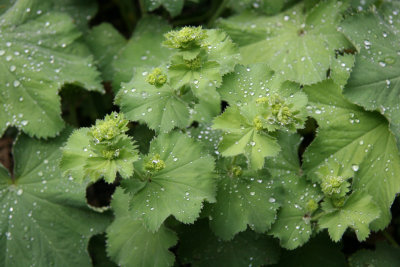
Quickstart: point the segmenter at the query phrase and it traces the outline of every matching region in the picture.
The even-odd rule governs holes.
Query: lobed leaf
[[[167,249],[177,244],[177,238],[174,232],[163,226],[155,233],[150,232],[143,226],[143,222],[132,217],[131,213],[128,208],[130,196],[124,193],[122,189],[118,188],[114,194],[113,199],[111,204],[115,214],[115,218],[113,222],[107,229],[107,254],[120,265],[127,266],[172,266],[174,263],[174,255]]]
[[[131,196],[130,203],[130,209],[133,217],[139,219],[141,218],[148,229],[153,232],[157,231],[167,217],[172,215],[179,221],[186,223],[193,223],[199,215],[204,200],[211,202],[215,202],[215,181],[213,173],[214,165],[214,159],[205,153],[201,145],[185,135],[177,132],[170,132],[172,133],[160,135],[151,142],[148,156],[141,159],[134,164],[135,171],[134,175],[131,179],[122,181],[122,185]],[[148,169],[153,166],[152,170]]]
[[[150,128],[159,132],[170,132],[174,127],[183,128],[189,126],[190,118],[190,110],[189,103],[193,98],[189,96],[181,96],[172,88],[168,84],[158,87],[147,82],[146,79],[149,74],[142,67],[135,70],[134,78],[129,83],[123,83],[121,89],[116,97],[116,103],[121,106],[121,110],[129,120],[145,122]]]
[[[171,53],[169,49],[161,46],[161,44],[164,39],[163,34],[171,29],[167,22],[159,17],[153,16],[147,16],[139,21],[132,36],[127,43],[119,52],[115,57],[112,63],[114,71],[113,88],[115,92],[118,92],[122,82],[128,82],[132,79],[134,68],[142,67],[146,67],[150,69],[153,67],[157,67],[167,61]]]
[[[291,250],[303,245],[310,239],[312,232],[311,216],[312,212],[309,209],[309,202],[318,203],[322,197],[315,184],[311,184],[303,177],[292,175],[287,175],[280,178],[282,192],[280,196],[277,196],[278,201],[280,201],[282,206],[278,213],[277,218],[270,231],[272,235],[280,239],[280,245],[285,248]]]
[[[0,260],[3,266],[27,266],[33,263],[42,266],[52,265],[57,266],[62,266],[66,263],[79,266],[92,266],[87,250],[88,241],[92,235],[103,232],[110,219],[104,214],[95,213],[88,208],[85,197],[85,185],[77,184],[68,179],[63,179],[58,164],[61,157],[60,145],[66,140],[68,133],[64,131],[60,137],[45,142],[32,139],[24,135],[19,136],[13,150],[15,163],[13,177],[0,165],[0,204],[2,208],[0,214]]]
[[[274,182],[265,171],[260,171],[244,170],[243,172],[239,165],[231,165],[229,160],[221,160],[219,168],[219,177],[216,203],[211,205],[209,215],[211,219],[210,224],[211,229],[220,237],[225,240],[230,240],[238,233],[246,230],[248,226],[257,232],[262,233],[268,230],[276,218],[276,213],[279,206],[274,196]],[[232,173],[234,167],[238,168],[239,174]]]
[[[400,56],[398,50],[398,44],[400,40],[400,35],[399,31],[400,19],[398,13],[400,6],[398,2],[393,2],[384,4],[379,11],[374,11],[357,14],[348,18],[341,24],[342,30],[347,37],[355,44],[359,51],[356,57],[355,65],[350,77],[349,81],[344,90],[344,95],[352,102],[362,106],[368,110],[377,110],[389,120],[391,129],[397,140],[397,145],[400,149],[400,105],[398,99],[400,92]]]
[[[304,169],[312,180],[320,168],[335,162],[345,170],[351,170],[355,172],[352,182],[352,190],[363,192],[364,196],[370,195],[376,203],[380,210],[380,217],[371,223],[371,230],[377,230],[385,228],[390,221],[391,217],[390,209],[396,194],[400,189],[400,182],[398,178],[400,174],[400,160],[395,139],[389,130],[387,121],[377,113],[368,112],[344,99],[341,93],[341,88],[329,80],[325,82],[304,88],[309,97],[310,103],[309,109],[310,113],[317,121],[320,127],[316,138],[304,154]]]
[[[288,10],[282,13],[272,17],[253,16],[249,21],[249,13],[228,19],[226,23],[222,22],[221,27],[229,32],[234,32],[233,38],[237,35],[238,43],[244,44],[239,48],[243,59],[240,63],[247,64],[261,62],[265,62],[274,70],[280,74],[284,75],[288,80],[297,82],[301,84],[312,84],[326,79],[326,74],[328,70],[333,64],[335,60],[335,50],[344,51],[352,46],[341,33],[337,31],[337,27],[341,18],[341,13],[348,7],[345,3],[332,0],[330,1],[323,1],[318,4],[309,12],[305,14],[303,11],[303,5],[299,4]],[[245,41],[240,41],[241,36],[246,36],[248,31],[254,37]],[[240,31],[235,29],[244,29],[240,35],[235,33]],[[227,29],[223,26],[227,24]]]
[[[74,41],[80,36],[80,32],[76,29],[71,18],[65,14],[52,12],[42,13],[38,9],[34,17],[30,14],[36,9],[36,5],[40,6],[39,1],[31,1],[19,0],[4,13],[0,17],[0,59],[0,105],[5,109],[0,114],[0,135],[9,126],[15,126],[31,136],[42,137],[49,137],[57,135],[65,125],[61,117],[60,99],[57,93],[65,83],[73,83],[89,90],[102,91],[98,72],[92,67],[93,63],[89,54],[82,52],[74,52],[75,46]],[[20,6],[25,6],[22,11]]]
[[[322,210],[328,214],[325,214],[318,220],[319,226],[323,229],[327,228],[331,239],[336,242],[340,240],[346,229],[350,227],[355,230],[358,240],[363,242],[370,234],[369,225],[372,221],[378,218],[380,213],[379,209],[372,199],[372,197],[361,192],[356,192],[351,194],[342,207],[336,208],[328,201],[322,202]]]

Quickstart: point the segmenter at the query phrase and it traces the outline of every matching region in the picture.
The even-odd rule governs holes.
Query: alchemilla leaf
[[[66,264],[80,266],[92,266],[87,250],[89,238],[94,234],[103,232],[110,219],[104,214],[94,213],[87,206],[85,196],[85,185],[77,184],[70,180],[62,178],[61,172],[58,166],[61,155],[59,148],[66,139],[67,133],[63,132],[61,136],[54,140],[38,141],[23,135],[18,138],[13,151],[15,163],[13,177],[0,165],[0,203],[1,207],[0,218],[0,249],[0,259],[3,266],[28,266],[34,263],[39,266],[62,266]]]
[[[337,164],[344,171],[351,171],[355,174],[352,178],[352,190],[361,192],[365,194],[363,199],[369,195],[376,203],[380,211],[380,217],[372,222],[371,229],[376,230],[385,228],[390,221],[391,217],[390,208],[396,195],[400,190],[400,159],[395,139],[388,127],[387,121],[379,114],[367,111],[349,102],[342,96],[340,87],[328,79],[327,81],[308,87],[303,88],[309,97],[310,104],[309,109],[310,115],[317,119],[320,128],[316,138],[306,151],[304,155],[304,168],[310,178],[314,180],[319,171],[327,166]],[[366,207],[365,213],[370,209]]]
[[[277,197],[278,201],[281,201],[282,206],[278,213],[277,218],[270,231],[272,235],[280,239],[280,245],[287,249],[294,249],[304,244],[310,239],[313,229],[311,218],[312,214],[318,207],[318,203],[322,197],[322,196],[315,184],[312,184],[305,179],[307,178],[293,175],[287,175],[284,177],[280,177],[281,195]]]
[[[215,202],[215,178],[213,173],[214,167],[214,159],[206,153],[201,145],[184,134],[177,132],[170,132],[172,133],[160,135],[151,142],[149,153],[133,164],[135,171],[133,177],[122,182],[122,186],[131,194],[130,203],[131,212],[133,217],[138,219],[142,219],[146,227],[153,232],[157,231],[161,225],[168,216],[172,215],[178,220],[185,223],[193,223],[199,215],[204,200],[211,202]]]
[[[210,212],[210,224],[211,228],[217,235],[225,240],[231,239],[239,232],[245,231],[248,225],[254,230],[261,233],[267,231],[276,218],[276,212],[279,206],[274,195],[274,183],[266,171],[260,171],[246,170],[246,163],[242,160],[236,160],[236,163],[232,164],[231,159],[221,159],[218,165],[220,170],[218,183],[217,202],[211,205]]]
[[[34,13],[30,10],[36,10],[36,6],[44,5],[37,0],[33,1],[18,0],[4,13],[0,17],[0,85],[0,104],[4,110],[0,114],[0,134],[9,126],[15,126],[31,136],[42,137],[48,137],[57,135],[65,125],[61,117],[60,99],[57,93],[65,83],[72,83],[82,86],[88,90],[103,91],[99,79],[99,74],[93,66],[92,58],[88,55],[76,54],[69,48],[74,45],[74,41],[81,35],[74,25],[72,20],[67,14],[54,12],[47,12],[41,10]],[[24,12],[18,7],[23,6]],[[79,72],[74,71],[79,68]]]
[[[227,23],[228,27],[224,28],[225,22],[221,24],[222,28],[235,33],[235,28],[244,29],[241,33],[237,35],[238,43],[244,43],[239,40],[249,32],[254,39],[246,41],[247,44],[240,47],[240,51],[242,56],[242,63],[246,64],[260,62],[265,62],[274,70],[283,75],[289,80],[297,82],[301,84],[312,84],[326,79],[326,73],[336,59],[335,56],[336,51],[343,51],[352,46],[341,33],[336,30],[341,19],[342,12],[346,9],[347,4],[339,1],[331,0],[329,1],[322,1],[313,8],[310,12],[304,13],[304,4],[299,4],[284,12],[273,17],[257,16],[252,17],[245,13],[243,18],[240,16],[227,19]]]
[[[117,92],[121,85],[121,82],[128,82],[132,79],[134,68],[142,67],[146,67],[150,68],[157,67],[165,62],[171,54],[170,49],[162,47],[161,44],[164,39],[163,34],[171,29],[167,22],[159,17],[153,16],[147,16],[139,21],[132,36],[124,47],[115,56],[112,64],[114,76],[113,81],[113,89]]]
[[[345,20],[341,25],[344,33],[357,47],[359,52],[356,56],[356,60],[353,72],[351,74],[349,81],[344,90],[344,95],[351,101],[364,107],[369,110],[377,110],[389,120],[391,128],[397,139],[398,146],[400,149],[400,102],[398,96],[400,92],[399,77],[400,79],[400,56],[398,46],[400,39],[399,27],[400,25],[400,19],[398,13],[400,6],[398,2],[395,1],[382,5],[379,11],[373,11],[355,15]]]
[[[63,149],[63,154],[60,165],[64,175],[65,176],[75,180],[81,182],[87,179],[94,181],[104,178],[106,182],[111,183],[116,179],[117,172],[125,179],[130,177],[133,173],[133,162],[138,159],[136,148],[130,137],[124,133],[128,130],[127,126],[128,122],[122,114],[113,113],[106,116],[104,120],[97,120],[95,125],[90,128],[82,128],[72,133]]]
[[[152,129],[158,132],[169,132],[175,127],[184,128],[189,126],[190,118],[190,108],[189,103],[194,102],[194,98],[190,93],[186,93],[182,90],[175,90],[169,86],[165,68],[145,69],[139,68],[135,71],[134,78],[128,83],[123,83],[121,89],[116,97],[116,103],[121,106],[121,110],[125,113],[127,118],[133,121],[143,121]]]
[[[167,249],[177,244],[177,237],[174,232],[163,226],[155,233],[149,232],[143,225],[143,221],[134,219],[128,208],[130,197],[120,188],[113,194],[113,199],[111,204],[114,211],[115,217],[114,221],[107,229],[107,252],[109,256],[122,266],[172,266],[174,262],[174,255]]]
[[[220,86],[222,81],[222,76],[232,71],[240,58],[237,47],[233,43],[229,37],[221,30],[205,30],[200,27],[185,27],[177,31],[172,31],[164,35],[166,39],[163,44],[168,47],[176,49],[176,52],[171,60],[171,65],[169,69],[170,82],[173,87],[178,88],[188,84],[197,98],[205,100],[218,97],[215,88]]]
[[[372,221],[378,218],[380,213],[379,209],[370,196],[356,191],[355,193],[351,194],[342,207],[338,208],[330,200],[322,202],[322,208],[325,213],[318,221],[320,227],[328,229],[329,234],[333,241],[339,241],[347,228],[349,227],[355,230],[358,240],[363,242],[370,234],[369,225]]]
[[[213,128],[222,130],[224,134],[219,146],[219,150],[223,156],[232,156],[243,154],[248,158],[250,166],[254,169],[259,169],[263,167],[264,163],[264,158],[276,156],[280,150],[280,147],[276,140],[276,131],[294,132],[299,128],[303,128],[306,116],[306,112],[305,107],[307,103],[307,97],[300,89],[298,85],[291,82],[285,82],[282,76],[276,74],[264,64],[255,64],[247,67],[243,66],[237,66],[234,72],[225,76],[223,84],[219,90],[223,99],[228,101],[230,105],[223,114],[215,118],[213,122]]]

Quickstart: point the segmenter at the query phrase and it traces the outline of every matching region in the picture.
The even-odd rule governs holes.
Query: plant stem
[[[400,247],[399,245],[391,235],[385,230],[383,231],[382,232],[383,235],[391,245],[397,248],[399,248]]]
[[[213,15],[209,20],[207,24],[208,27],[210,27],[214,24],[215,20],[219,17],[224,10],[226,5],[227,4],[229,0],[223,0],[221,4],[220,4],[218,8],[214,13]]]
[[[317,221],[318,219],[326,214],[326,212],[321,212],[317,214],[310,219],[313,221]]]

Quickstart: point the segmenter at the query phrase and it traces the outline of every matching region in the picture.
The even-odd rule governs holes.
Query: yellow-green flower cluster
[[[123,114],[119,114],[115,112],[111,114],[106,116],[104,120],[97,120],[96,125],[91,127],[89,134],[94,138],[94,143],[100,143],[110,141],[116,137],[120,135],[125,133],[128,129],[127,125],[129,120],[124,119]]]
[[[166,166],[165,162],[161,159],[159,154],[155,154],[154,156],[147,161],[145,162],[144,167],[147,171],[153,172],[157,172],[160,171],[166,167]]]
[[[178,31],[170,31],[164,35],[166,39],[163,44],[168,47],[172,48],[181,49],[189,49],[197,47],[201,47],[203,41],[207,36],[206,32],[205,32],[200,25],[199,27],[184,27]]]
[[[167,75],[159,68],[155,68],[151,73],[147,75],[146,80],[148,83],[157,87],[160,87],[164,85],[167,81]]]
[[[293,104],[288,102],[285,98],[281,97],[277,94],[271,94],[273,95],[262,97],[256,99],[256,104],[259,108],[260,114],[253,118],[253,123],[254,127],[258,130],[266,129],[269,131],[273,131],[277,129],[284,129],[294,131],[298,128],[303,127],[304,122],[304,118],[301,118],[300,114],[301,112],[295,108]]]

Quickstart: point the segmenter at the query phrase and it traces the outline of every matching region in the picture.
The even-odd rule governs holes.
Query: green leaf
[[[291,82],[285,82],[284,78],[280,75],[275,75],[273,71],[264,64],[255,64],[247,67],[238,65],[234,72],[225,76],[223,84],[219,90],[222,98],[227,101],[230,105],[223,114],[214,119],[213,129],[222,129],[225,133],[219,147],[219,150],[223,156],[233,156],[244,153],[249,160],[252,168],[257,169],[261,168],[264,164],[264,158],[276,156],[280,149],[273,132],[280,130],[295,132],[297,128],[302,128],[306,117],[306,112],[305,108],[307,101],[306,95],[300,91],[299,85]],[[284,113],[283,109],[287,110],[287,117],[278,115]]]
[[[400,8],[400,4],[396,2],[384,4],[380,10],[382,12],[369,12],[355,15],[345,20],[342,24],[343,31],[346,35],[357,47],[359,51],[356,57],[356,62],[348,83],[344,90],[344,95],[352,102],[362,106],[368,110],[377,110],[389,120],[391,129],[397,139],[397,145],[400,150],[400,105],[398,99],[400,92],[400,56],[398,50],[398,44],[400,41],[400,35],[398,29],[400,23],[400,19],[391,12]]]
[[[304,15],[302,3],[280,14],[273,17],[259,17],[255,16],[249,20],[249,14],[230,19],[235,21],[228,26],[232,29],[235,22],[237,28],[244,28],[247,30],[241,33],[245,36],[249,27],[255,42],[249,43],[240,48],[243,64],[262,62],[267,63],[272,69],[285,76],[288,80],[297,82],[301,84],[312,84],[326,79],[326,73],[335,60],[335,51],[353,47],[337,29],[342,11],[346,9],[347,5],[336,1],[333,0],[329,1],[324,1],[320,3],[308,13]],[[239,40],[238,43],[244,43]],[[224,24],[220,25],[224,28]],[[236,35],[240,39],[240,35]]]
[[[69,135],[65,132],[59,137],[45,142],[32,139],[24,135],[19,136],[13,151],[15,166],[12,179],[5,169],[0,165],[0,203],[1,207],[0,218],[0,232],[1,236],[0,243],[0,260],[3,266],[28,266],[34,263],[40,266],[64,266],[65,264],[79,266],[92,266],[87,250],[88,241],[92,235],[103,231],[109,222],[109,218],[103,214],[93,212],[87,206],[85,198],[85,185],[77,184],[67,179],[62,178],[58,165],[61,155],[59,148]]]
[[[128,128],[117,129],[120,123],[125,128],[128,121],[123,119],[123,116],[113,113],[102,120],[97,120],[96,125],[89,128],[82,128],[72,133],[63,149],[63,155],[60,164],[64,176],[68,176],[71,179],[81,182],[88,179],[94,182],[103,177],[107,183],[112,183],[115,181],[117,172],[125,179],[130,177],[133,173],[133,162],[137,160],[136,146],[132,142],[131,138],[124,133]],[[106,141],[102,139],[104,133]]]
[[[88,22],[93,18],[97,11],[97,2],[94,0],[88,0],[84,1],[76,0],[36,0],[32,1],[18,0],[1,0],[0,2],[1,6],[0,11],[0,15],[6,12],[10,12],[10,9],[12,6],[13,10],[8,16],[13,17],[13,19],[18,19],[19,16],[15,16],[15,11],[21,15],[26,18],[32,18],[43,13],[50,11],[54,11],[66,13],[72,17],[75,25],[82,31],[88,31]]]
[[[211,202],[215,202],[215,181],[213,173],[214,166],[214,162],[213,158],[204,152],[201,145],[185,135],[177,132],[170,132],[172,133],[160,135],[151,142],[149,154],[134,164],[135,172],[133,178],[121,182],[127,192],[131,193],[131,213],[134,218],[142,218],[147,228],[152,231],[156,231],[167,217],[172,215],[178,220],[185,223],[193,223],[199,215],[204,200]]]
[[[196,128],[192,127],[187,130],[187,134],[191,137],[200,142],[210,155],[214,155],[217,156],[221,153],[217,150],[219,139],[221,136],[221,131],[217,130],[213,130],[210,125],[204,124],[199,124]]]
[[[218,168],[220,177],[218,183],[217,202],[211,205],[210,212],[211,219],[210,224],[211,228],[217,235],[225,240],[230,240],[239,232],[245,231],[248,225],[257,232],[263,233],[270,228],[276,217],[276,212],[279,206],[274,196],[273,180],[269,176],[267,172],[247,170],[242,171],[241,167],[237,165],[232,165],[230,159],[222,159]],[[231,168],[235,168],[238,173],[234,173],[236,170]]]
[[[350,76],[350,74],[355,62],[355,56],[351,54],[345,54],[342,56],[338,55],[336,61],[334,61],[331,67],[330,71],[330,76],[332,80],[342,88],[345,86]]]
[[[281,132],[279,132],[277,139],[278,139],[278,143],[282,148],[279,154],[275,157],[266,159],[265,165],[267,169],[272,175],[275,179],[276,178],[282,177],[288,174],[294,174],[301,175],[302,171],[300,167],[300,162],[298,152],[298,148],[302,140],[301,136],[297,134],[292,134]]]
[[[142,221],[133,218],[128,208],[130,198],[128,194],[124,194],[122,189],[118,188],[114,194],[111,205],[115,214],[115,218],[113,222],[107,229],[107,254],[120,265],[125,266],[172,266],[174,262],[174,255],[168,249],[177,244],[177,238],[175,233],[163,226],[155,233],[148,231],[143,225]]]
[[[121,106],[121,110],[129,120],[145,122],[150,128],[158,132],[170,132],[174,127],[183,128],[189,126],[190,118],[190,108],[187,99],[192,100],[192,97],[182,97],[172,88],[167,84],[165,84],[160,87],[153,85],[146,81],[149,69],[139,68],[135,70],[134,78],[128,83],[122,83],[121,89],[116,97],[116,103]],[[147,75],[142,75],[143,72]]]
[[[276,241],[265,235],[259,235],[249,230],[238,234],[233,240],[226,242],[214,236],[207,226],[207,220],[202,220],[191,226],[186,226],[179,235],[180,239],[180,243],[178,251],[178,255],[182,263],[189,263],[194,267],[219,266],[223,267],[262,266],[276,263],[279,257],[280,249]]]
[[[282,191],[281,195],[277,197],[277,200],[282,203],[282,206],[278,213],[277,218],[270,231],[272,235],[280,239],[280,245],[285,248],[291,250],[303,245],[308,241],[312,233],[311,215],[312,211],[309,210],[310,202],[317,204],[322,197],[315,184],[311,184],[303,177],[292,175],[287,175],[284,177],[279,177],[280,180]]]
[[[72,17],[75,24],[81,30],[85,32],[89,30],[89,22],[96,14],[98,10],[97,1],[93,0],[87,0],[83,1],[79,0],[52,0],[53,5],[52,9],[61,12],[66,12]],[[43,1],[49,1],[45,0]]]
[[[370,225],[373,230],[384,229],[391,219],[390,208],[396,195],[400,190],[400,159],[396,145],[395,139],[389,130],[387,121],[377,113],[367,112],[355,105],[348,102],[341,94],[341,89],[329,80],[319,84],[303,88],[309,97],[310,104],[309,109],[310,115],[317,119],[319,126],[317,137],[304,153],[303,167],[312,180],[320,168],[335,162],[339,164],[343,170],[354,170],[354,174],[352,187],[353,191],[361,191],[373,198],[380,210],[380,217]]]
[[[57,13],[45,13],[41,15],[29,16],[35,8],[36,1],[30,1],[20,0],[0,17],[0,59],[0,104],[5,110],[0,113],[0,134],[9,126],[15,126],[31,136],[42,137],[48,137],[57,135],[65,125],[61,117],[60,99],[57,93],[64,83],[73,83],[90,90],[102,91],[102,87],[99,81],[98,72],[92,67],[93,63],[91,58],[87,55],[77,55],[70,48],[74,46],[74,41],[81,35],[75,27],[71,18],[65,14]],[[22,13],[20,5],[25,5]]]
[[[345,255],[341,252],[341,245],[332,243],[328,235],[326,234],[319,234],[302,247],[292,251],[288,251],[284,250],[281,255],[279,263],[273,267],[290,267],[297,266],[318,267],[322,266],[326,267],[330,267],[347,266]]]
[[[396,247],[391,246],[386,243],[378,242],[376,245],[376,249],[373,251],[365,249],[361,249],[349,257],[349,265],[352,267],[375,266],[400,266],[400,249]]]
[[[322,208],[325,213],[318,221],[319,225],[322,229],[328,229],[329,234],[333,241],[339,241],[347,228],[349,227],[355,230],[357,237],[359,241],[363,241],[370,235],[369,225],[371,222],[379,217],[380,210],[379,209],[372,199],[372,197],[361,192],[353,192],[341,208],[336,208],[329,200],[325,200],[322,204]]]
[[[213,129],[218,129],[226,131],[219,145],[218,149],[223,156],[235,156],[240,154],[244,154],[249,159],[251,168],[256,169],[261,169],[264,164],[264,158],[268,156],[276,156],[280,150],[275,138],[264,133],[256,131],[253,125],[247,122],[247,118],[241,115],[239,109],[235,107],[228,107],[225,112],[214,120]]]
[[[256,12],[263,13],[269,15],[273,15],[281,11],[287,1],[288,0],[262,0],[264,1],[256,0],[230,0],[229,3],[229,7],[233,9],[234,11],[239,13],[241,12],[245,9],[251,9]]]
[[[187,66],[186,60],[180,55],[175,55],[171,60],[171,65],[168,72],[170,79],[171,86],[174,88],[179,88],[186,85],[190,86],[195,96],[202,99],[206,99],[210,97],[219,99],[219,97],[215,89],[215,88],[220,86],[222,81],[222,76],[219,71],[220,71],[220,66],[217,62],[213,61],[205,61],[201,63],[201,67],[197,68],[191,68]],[[201,61],[204,59],[200,59]]]
[[[193,92],[198,98],[207,100],[209,98],[219,98],[214,89],[220,86],[222,81],[222,76],[233,71],[236,64],[240,60],[240,55],[236,46],[225,32],[218,30],[204,30],[197,28],[183,28],[178,34],[183,30],[182,35],[191,30],[196,32],[201,31],[206,38],[197,41],[201,43],[201,48],[194,47],[193,49],[180,51],[175,54],[171,60],[171,65],[169,69],[170,80],[171,84],[175,89],[185,85],[190,85]]]
[[[111,64],[114,57],[123,46],[126,45],[126,40],[111,24],[107,23],[103,23],[99,25],[92,28],[89,33],[85,36],[85,40],[93,54],[97,62],[97,64],[102,73],[103,79],[107,81],[112,81],[114,74],[114,69]]]
[[[153,16],[147,16],[139,21],[131,38],[115,57],[112,65],[114,69],[113,89],[116,93],[120,88],[121,82],[128,82],[132,79],[134,68],[143,67],[147,67],[150,68],[159,66],[168,60],[171,53],[171,50],[160,45],[164,39],[163,34],[171,29],[167,22],[159,17]]]
[[[174,17],[180,14],[183,8],[184,4],[184,0],[144,0],[143,2],[145,7],[148,11],[152,11],[162,6],[170,13],[171,17]]]

